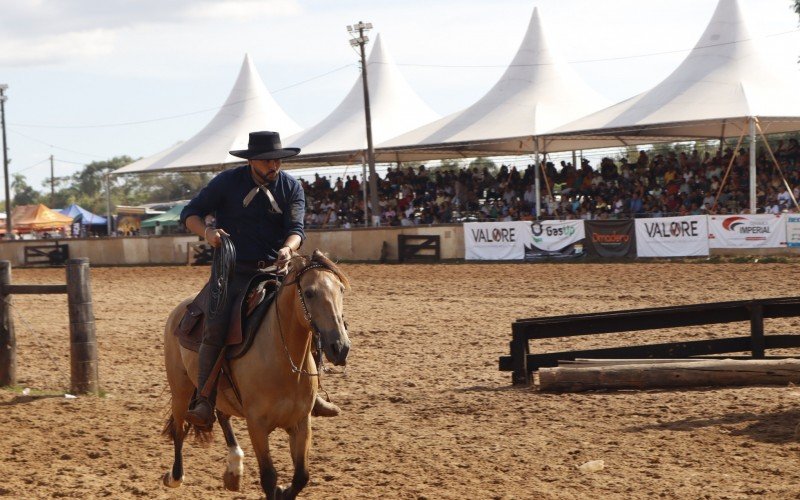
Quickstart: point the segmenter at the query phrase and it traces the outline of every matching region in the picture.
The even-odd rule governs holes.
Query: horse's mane
[[[313,263],[321,265],[334,274],[342,283],[346,289],[350,289],[350,283],[348,278],[339,267],[319,250],[317,248],[310,257],[298,254],[293,255],[290,261],[290,265],[293,270],[299,270]]]

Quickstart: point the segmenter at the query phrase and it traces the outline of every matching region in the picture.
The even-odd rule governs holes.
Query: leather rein
[[[317,376],[321,382],[320,374],[323,370],[324,354],[322,351],[322,343],[321,334],[313,319],[307,306],[300,281],[301,276],[307,272],[316,269],[321,269],[325,271],[333,273],[333,271],[323,264],[316,262],[312,262],[296,272],[292,280],[281,284],[275,299],[276,315],[278,323],[278,327],[284,349],[292,372],[309,376]],[[283,331],[280,318],[280,309],[278,306],[278,296],[283,289],[292,285],[296,285],[297,290],[305,318],[310,326],[312,332],[313,354],[317,360],[317,373],[312,373],[304,369],[297,366],[294,362],[289,351]],[[302,359],[301,365],[306,360]]]

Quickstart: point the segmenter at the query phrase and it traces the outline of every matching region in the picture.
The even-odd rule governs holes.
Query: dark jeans
[[[227,298],[222,310],[213,318],[207,317],[206,320],[203,335],[203,344],[211,345],[217,347],[224,347],[231,318],[231,314],[241,314],[241,311],[233,311],[233,308],[239,296],[247,285],[255,273],[253,269],[247,268],[243,269],[237,267],[232,276],[228,285]]]

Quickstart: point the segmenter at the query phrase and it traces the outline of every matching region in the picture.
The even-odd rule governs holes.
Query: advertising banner
[[[700,216],[693,216],[662,218],[635,219],[636,250],[638,257],[671,257],[694,256],[709,256],[708,229],[708,223],[705,214]]]
[[[584,247],[588,255],[604,257],[632,257],[636,255],[634,220],[594,220],[585,222],[586,236]]]
[[[786,218],[786,240],[787,246],[792,247],[800,247],[800,215],[788,215]]]
[[[552,221],[536,221],[528,224],[527,239],[524,246],[524,254],[525,260],[534,260],[542,258],[557,258],[574,257],[583,255],[583,247],[581,243],[585,236],[584,220],[572,220],[560,221],[554,220]]]
[[[776,248],[786,246],[786,222],[784,217],[780,215],[764,214],[757,214],[753,215],[744,214],[740,215],[716,216],[708,216],[709,248]]]
[[[529,239],[530,230],[527,226],[531,223],[523,221],[516,221],[512,222],[488,222],[464,223],[465,260],[522,260],[524,256],[524,242]]]

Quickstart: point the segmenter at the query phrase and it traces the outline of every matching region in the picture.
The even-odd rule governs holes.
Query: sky
[[[467,107],[488,91],[517,52],[534,7],[538,8],[551,49],[570,62],[586,83],[615,103],[651,88],[669,74],[692,49],[714,11],[716,0],[443,0],[75,0],[0,0],[0,84],[7,84],[6,121],[11,173],[21,172],[40,191],[50,174],[49,156],[54,155],[55,177],[70,175],[89,162],[122,155],[147,157],[195,134],[213,117],[233,86],[245,53],[249,53],[265,84],[288,115],[303,127],[312,126],[335,108],[359,76],[358,56],[350,46],[346,26],[360,21],[371,22],[397,63],[414,90],[442,116]],[[780,66],[795,65],[800,54],[800,33],[791,0],[738,0],[750,22],[750,29]]]

